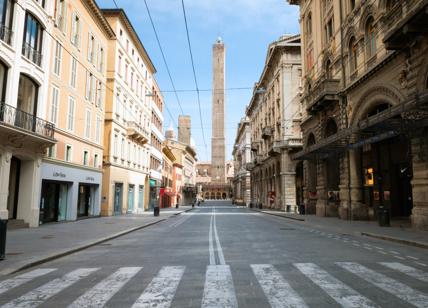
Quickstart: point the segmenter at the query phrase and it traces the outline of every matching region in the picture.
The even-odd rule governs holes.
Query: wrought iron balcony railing
[[[55,125],[54,124],[37,117],[33,115],[6,104],[0,102],[0,124],[2,124],[14,127],[54,140]]]
[[[27,58],[34,63],[39,66],[41,66],[42,59],[42,55],[41,52],[35,49],[30,45],[29,44],[24,42],[23,45],[22,50],[22,54]]]
[[[8,28],[8,27],[2,24],[0,24],[0,39],[9,45],[11,44],[12,34],[13,36],[13,31]]]

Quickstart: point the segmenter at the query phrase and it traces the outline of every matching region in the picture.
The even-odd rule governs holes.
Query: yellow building
[[[109,41],[107,66],[108,72],[107,84],[113,91],[106,92],[103,168],[102,215],[110,215],[128,213],[141,213],[148,207],[149,189],[150,145],[148,144],[150,140],[152,89],[154,81],[153,76],[156,70],[136,32],[131,23],[122,9],[106,9],[101,11],[116,34],[115,38]]]
[[[54,2],[54,24],[52,35],[49,82],[46,111],[47,119],[56,125],[55,137],[58,141],[56,145],[50,147],[43,159],[40,210],[40,223],[65,220],[73,220],[83,217],[100,215],[101,190],[102,178],[103,132],[106,88],[107,50],[109,40],[116,36],[94,0],[59,0]]]

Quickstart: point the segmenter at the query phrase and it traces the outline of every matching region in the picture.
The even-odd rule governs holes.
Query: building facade
[[[243,117],[238,125],[236,137],[232,154],[233,156],[234,169],[233,188],[233,199],[235,204],[249,206],[251,199],[251,175],[247,168],[247,164],[251,162],[251,131],[249,118]]]
[[[19,222],[34,227],[39,225],[42,161],[46,148],[55,144],[55,125],[47,121],[47,113],[48,83],[51,61],[51,52],[52,40],[50,34],[52,30],[55,1],[39,1],[27,0],[18,2],[12,1],[1,1],[0,8],[2,13],[0,23],[0,141],[0,218]]]
[[[427,26],[426,14],[428,3],[423,0],[401,1],[384,0],[368,1],[293,1],[289,0],[291,4],[299,4],[302,38],[304,89],[302,102],[304,117],[302,123],[304,149],[293,157],[297,160],[302,160],[304,168],[304,196],[306,209],[320,216],[335,216],[344,219],[379,219],[379,213],[384,213],[393,218],[408,219],[415,228],[428,229],[428,182],[427,129],[426,125],[428,98],[428,42],[425,30]]]
[[[104,9],[103,14],[116,34],[115,38],[109,41],[108,47],[107,76],[107,83],[110,90],[106,92],[106,102],[104,128],[103,183],[101,213],[107,216],[128,213],[140,213],[148,208],[149,194],[150,153],[151,123],[151,100],[148,96],[153,86],[153,77],[155,69],[143,45],[125,13],[122,9]]]
[[[246,114],[251,124],[251,138],[252,162],[247,164],[247,169],[251,171],[251,203],[257,206],[291,211],[296,205],[296,164],[291,158],[291,154],[302,146],[302,138],[300,129],[301,111],[299,97],[301,74],[300,39],[299,35],[294,36],[283,36],[269,46],[264,69],[259,80],[256,84],[251,102],[246,110]]]
[[[172,151],[168,146],[164,140],[162,150],[163,155],[162,166],[162,181],[160,191],[160,208],[168,208],[176,205],[176,195],[174,187],[174,181],[177,177],[174,171],[174,164],[176,163],[176,159]]]
[[[57,143],[49,148],[43,160],[41,169],[40,224],[45,223],[100,215],[102,174],[104,112],[105,104],[108,41],[114,38],[115,34],[94,1],[77,1],[55,1],[54,12],[54,27],[52,28],[51,61],[49,76],[46,110],[47,119],[55,125]]]

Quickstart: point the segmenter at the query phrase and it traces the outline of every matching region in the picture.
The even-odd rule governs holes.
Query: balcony
[[[273,128],[269,126],[262,128],[262,138],[265,139],[272,137],[273,133]]]
[[[273,148],[275,148],[279,150],[281,149],[285,149],[289,150],[303,147],[303,143],[302,138],[289,138],[285,140],[279,140],[274,142],[274,144]]]
[[[26,147],[32,147],[38,150],[42,147],[50,146],[56,143],[54,137],[55,129],[55,125],[33,115],[6,104],[0,102],[0,139],[4,145],[5,144],[9,143],[13,146]]]
[[[136,142],[141,144],[142,145],[147,143],[149,139],[148,136],[143,128],[134,121],[128,121],[127,124],[127,135]]]
[[[254,151],[258,151],[259,146],[259,142],[258,141],[255,141],[251,142],[251,150]]]
[[[428,22],[426,17],[428,8],[428,0],[408,0],[406,1],[399,1],[391,8],[387,9],[384,15],[385,27],[385,35],[383,41],[387,50],[396,50],[404,48],[413,42],[418,35],[426,35],[428,32]]]
[[[41,52],[35,49],[27,43],[24,42],[23,44],[22,51],[22,55],[23,55],[38,66],[41,66],[42,59],[42,55]]]
[[[339,100],[338,94],[340,84],[340,80],[335,79],[331,79],[321,78],[315,85],[311,91],[307,93],[304,99],[306,103],[306,108],[309,113],[314,113],[322,109],[326,106],[332,102]]]
[[[255,164],[254,162],[250,162],[246,164],[245,169],[248,171],[250,171],[254,169],[255,168]]]
[[[13,36],[13,31],[8,28],[8,27],[2,24],[0,24],[0,39],[9,45],[11,44],[12,34]]]

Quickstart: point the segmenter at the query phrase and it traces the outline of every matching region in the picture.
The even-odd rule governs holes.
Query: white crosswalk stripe
[[[148,307],[165,308],[170,307],[179,283],[183,275],[185,268],[184,266],[164,266],[160,271],[156,277],[150,283],[132,307],[135,308],[144,308]]]
[[[272,308],[293,307],[307,307],[303,300],[299,296],[291,287],[289,284],[273,266],[268,264],[252,264],[251,267],[270,304]]]
[[[47,274],[56,270],[57,269],[49,268],[41,268],[43,269],[38,269],[22,274],[10,279],[5,280],[0,282],[0,294],[4,293],[14,288],[24,284],[34,279]]]
[[[316,265],[312,263],[298,263],[293,265],[297,268],[306,276],[322,289],[337,302],[344,307],[377,307],[374,303],[354,290],[343,283],[320,268]]]
[[[386,292],[396,296],[401,299],[417,307],[425,308],[428,307],[428,297],[422,293],[404,284],[386,276],[382,274],[376,272],[368,268],[357,263],[347,262],[337,262],[336,264],[348,271],[373,284]]]
[[[123,267],[118,270],[105,279],[103,280],[81,296],[68,307],[70,308],[89,307],[93,308],[98,307],[103,307],[108,300],[115,294],[133,277],[143,268],[141,267]]]
[[[99,268],[82,268],[73,271],[67,274],[60,278],[55,279],[45,284],[2,306],[4,308],[10,308],[14,307],[25,308],[36,307],[51,297],[57,294],[66,288],[70,286],[78,281],[83,278],[88,276]]]
[[[412,267],[396,262],[381,262],[382,265],[391,269],[396,270],[414,278],[428,283],[428,273],[426,273],[422,271]]]
[[[209,265],[207,268],[202,303],[201,307],[206,308],[227,307],[229,308],[238,307],[236,296],[233,283],[231,271],[229,265]]]

